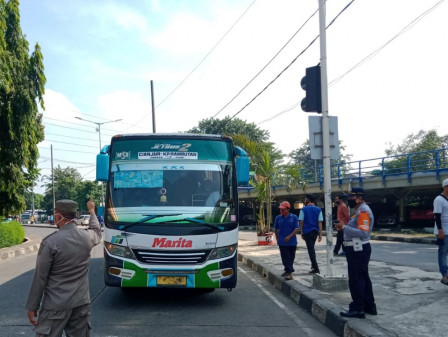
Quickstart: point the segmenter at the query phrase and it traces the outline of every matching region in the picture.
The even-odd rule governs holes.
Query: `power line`
[[[285,71],[291,67],[294,62],[310,48],[319,37],[319,35],[317,35],[309,44],[306,48],[295,57],[286,68],[285,68],[267,85],[254,97],[236,113],[229,119],[232,119],[235,117],[240,113],[271,86]],[[356,0],[353,0],[345,6],[336,16],[327,26],[326,29],[328,29],[343,12],[348,9],[348,7]]]
[[[329,87],[330,86],[338,82],[347,75],[351,72],[357,68],[370,60],[378,54],[382,50],[391,43],[397,38],[409,30],[413,27],[425,16],[431,12],[445,0],[441,0],[433,6],[421,14],[413,20],[400,31],[385,43],[373,51],[352,67],[344,73],[333,80],[329,83]]]
[[[283,46],[270,60],[249,82],[226,104],[212,117],[214,118],[221,112],[239,96],[256,78],[266,69],[268,65],[272,63],[272,62],[283,50],[292,40],[302,29],[314,16],[317,12],[318,14],[318,8],[300,27],[290,38]]]
[[[236,25],[249,10],[253,5],[256,1],[257,0],[254,0],[240,16],[226,32],[218,41],[212,48],[204,57],[193,69],[174,89],[174,90],[169,93],[156,107],[157,108],[167,100],[191,75],[207,58],[217,47],[224,39]]]
[[[57,142],[59,144],[66,144],[78,146],[94,148],[98,149],[98,146],[87,145],[83,144],[79,144],[66,142],[53,140],[50,139],[46,139],[47,141],[52,142]]]
[[[62,160],[54,158],[53,160],[59,162],[69,163],[85,165],[92,165],[92,163],[82,163],[70,161]],[[51,158],[49,157],[42,156],[38,159],[44,159],[51,160]]]
[[[300,102],[296,103],[292,106],[290,108],[286,108],[286,109],[278,113],[272,117],[271,117],[260,122],[256,123],[258,125],[272,120],[287,112],[288,112],[294,109],[298,106]]]
[[[371,59],[375,56],[383,49],[390,44],[390,43],[401,35],[409,30],[418,23],[421,19],[432,11],[443,2],[446,0],[440,0],[440,1],[414,19],[392,38],[382,45],[373,51],[343,74],[337,77],[329,83],[329,86],[333,85],[340,81],[340,80],[351,72]],[[293,109],[300,104],[299,100],[293,107],[289,108],[279,113],[268,119],[262,121],[256,124],[261,124],[276,118],[282,114],[289,111]]]
[[[87,152],[83,151],[67,150],[63,150],[55,148],[53,148],[54,151],[67,152],[79,153],[92,154],[99,154],[96,152]],[[40,147],[40,149],[45,149],[50,150],[50,148],[44,147]]]
[[[257,0],[254,0],[225,33],[212,48],[202,59],[178,85],[159,103],[156,105],[156,109],[157,108],[161,105],[179,89],[184,83],[196,70],[208,57],[217,47],[224,39],[236,25],[249,10],[256,1]],[[141,119],[136,123],[133,125],[130,126],[133,127],[140,123],[145,119],[148,117],[146,115],[145,117]],[[129,128],[125,130],[125,131],[129,129]]]

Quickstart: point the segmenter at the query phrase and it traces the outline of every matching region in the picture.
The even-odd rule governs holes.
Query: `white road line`
[[[272,293],[265,289],[265,288],[261,282],[253,278],[249,277],[249,273],[240,267],[238,267],[238,271],[243,273],[244,274],[264,293],[282,310],[295,322],[297,326],[298,326],[305,332],[307,336],[311,336],[315,335],[315,332],[311,329],[306,327],[308,324],[299,318],[290,310],[273,295]]]

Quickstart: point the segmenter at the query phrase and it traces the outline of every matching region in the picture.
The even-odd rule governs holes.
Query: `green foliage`
[[[80,173],[74,168],[69,167],[63,168],[59,166],[54,169],[55,200],[66,199],[70,199],[76,201],[78,204],[80,212],[81,211],[87,210],[87,201],[92,197],[96,205],[100,205],[101,197],[101,187],[97,182],[91,181],[83,181]],[[47,213],[51,213],[53,206],[53,189],[51,176],[44,176],[43,179],[46,189],[44,196],[44,203]]]
[[[436,130],[433,129],[428,131],[421,130],[416,134],[411,134],[406,137],[401,144],[395,145],[389,144],[389,147],[385,150],[386,156],[398,156],[394,158],[387,160],[384,165],[386,174],[398,174],[408,171],[408,156],[404,154],[412,154],[409,158],[411,171],[418,171],[435,169],[436,161],[435,154],[435,150],[444,148],[448,148],[448,135],[439,136]],[[439,159],[441,164],[445,160],[446,157]]]
[[[22,243],[24,240],[25,235],[25,231],[19,222],[15,221],[6,222],[0,223],[0,248],[8,247]]]
[[[27,39],[22,33],[20,25],[19,2],[15,0],[4,1],[0,0],[0,136],[0,214],[20,214],[25,208],[25,192],[31,189],[38,176],[37,161],[39,156],[37,144],[44,139],[44,129],[42,123],[42,116],[38,111],[38,103],[43,108],[44,85],[46,81],[40,48],[37,44],[34,51],[30,57]]]
[[[273,143],[268,141],[269,137],[269,132],[258,127],[253,123],[248,123],[238,118],[232,119],[227,115],[224,119],[220,120],[221,119],[210,118],[200,121],[198,126],[191,129],[186,132],[190,133],[213,134],[218,134],[233,137],[235,145],[243,147],[234,136],[239,135],[246,137],[249,140],[259,144],[259,146],[267,151],[274,162],[278,162],[282,160],[283,156],[282,152],[276,149],[275,148]]]
[[[293,151],[288,155],[292,162],[292,163],[296,164],[301,168],[305,168],[305,177],[318,177],[318,170],[319,166],[323,166],[323,159],[316,160],[311,158],[311,151],[310,147],[309,140],[306,140],[301,146],[301,147]],[[350,169],[349,164],[352,155],[344,153],[346,148],[342,141],[339,141],[340,159],[336,160],[333,159],[330,161],[331,165],[331,175],[336,177],[337,173],[337,164],[341,164],[341,171],[346,172]]]
[[[399,155],[409,153],[432,151],[438,149],[444,148],[448,148],[448,135],[439,136],[436,130],[434,129],[427,131],[421,130],[416,134],[411,134],[406,137],[401,144],[393,145],[389,143],[389,147],[385,151],[387,156]]]
[[[202,120],[199,122],[198,126],[191,129],[186,132],[190,133],[213,134],[228,135],[226,136],[237,135],[245,135],[249,140],[261,143],[266,142],[269,138],[269,132],[265,130],[260,129],[253,123],[248,123],[238,118],[232,119],[227,115],[224,119],[220,120],[221,119],[210,118]]]
[[[259,204],[259,211],[257,227],[257,231],[261,234],[270,232],[270,224],[272,216],[272,182],[277,173],[278,167],[268,151],[262,144],[252,141],[247,137],[240,135],[234,135],[233,138],[237,144],[244,148],[251,160],[251,166],[255,172],[255,182],[254,188],[257,195],[257,201]],[[266,217],[265,214],[265,208],[266,210]]]

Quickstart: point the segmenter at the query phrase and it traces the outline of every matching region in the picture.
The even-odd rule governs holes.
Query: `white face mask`
[[[55,213],[54,215],[54,219],[55,219],[57,214],[59,214],[61,217],[62,218],[55,223],[55,224],[58,228],[60,226],[58,225],[62,220],[67,219],[65,220],[69,220],[71,221],[75,219],[71,219],[71,220],[66,218],[59,213]]]

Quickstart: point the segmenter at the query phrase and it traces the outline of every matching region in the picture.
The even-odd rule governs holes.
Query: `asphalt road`
[[[244,336],[269,337],[273,335],[285,337],[292,336],[309,336],[318,337],[335,336],[332,332],[286,297],[260,276],[243,265],[239,265],[238,286],[231,292],[221,288],[209,293],[180,290],[152,290],[123,292],[118,288],[105,287],[103,281],[102,245],[98,245],[93,251],[89,274],[92,305],[92,336],[104,337],[123,336],[164,336],[168,337],[197,336]],[[0,337],[23,336],[33,336],[24,306],[30,283],[32,278],[36,255],[28,255],[0,262],[0,299]],[[27,234],[40,235],[44,236],[55,230],[26,227]]]

